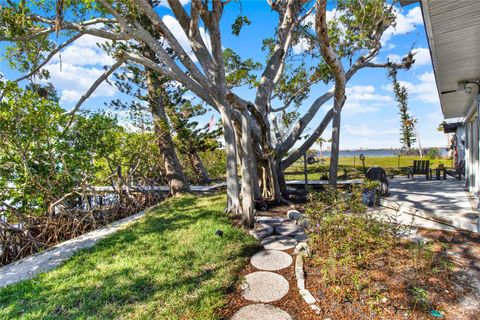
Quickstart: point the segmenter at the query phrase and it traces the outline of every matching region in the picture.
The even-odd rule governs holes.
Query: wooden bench
[[[418,175],[425,175],[427,180],[431,179],[432,173],[430,169],[430,165],[429,160],[414,160],[413,162],[413,166],[409,168],[408,177],[411,177],[413,180],[413,176],[417,174]]]

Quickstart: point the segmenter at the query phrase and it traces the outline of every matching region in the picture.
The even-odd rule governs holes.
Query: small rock
[[[417,244],[426,244],[430,242],[431,240],[422,236],[418,235],[410,238],[410,241]]]
[[[303,251],[306,252],[308,252],[309,248],[308,249],[308,244],[304,242],[301,242],[297,244],[295,248],[294,253],[297,254]]]
[[[290,219],[294,220],[298,220],[302,215],[302,213],[297,210],[288,210],[287,213],[287,217]]]
[[[321,313],[321,309],[315,304],[311,304],[310,306],[312,309],[316,314],[320,314]]]
[[[388,302],[388,298],[387,297],[383,297],[381,300],[382,303],[387,303]]]

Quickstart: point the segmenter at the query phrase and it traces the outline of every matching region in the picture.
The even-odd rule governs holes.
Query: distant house
[[[456,123],[455,131],[459,157],[465,157],[465,176],[466,186],[471,193],[479,198],[480,193],[480,175],[479,144],[480,138],[479,112],[480,50],[480,0],[449,1],[441,0],[399,0],[403,6],[418,2],[422,10],[435,76],[442,112],[446,121]]]

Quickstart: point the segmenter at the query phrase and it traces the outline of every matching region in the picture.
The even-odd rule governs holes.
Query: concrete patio
[[[451,177],[447,177],[447,180],[426,180],[425,177],[417,177],[413,180],[405,177],[396,177],[390,181],[390,195],[381,200],[382,207],[397,211],[406,221],[408,217],[415,216],[414,226],[448,230],[460,229],[477,232],[477,220],[479,216],[477,208],[477,203],[465,190],[464,185],[465,181],[460,181]]]

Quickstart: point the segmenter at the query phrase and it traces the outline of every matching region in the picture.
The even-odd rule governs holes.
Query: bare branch
[[[202,9],[202,4],[195,0],[192,1],[191,9],[192,13],[192,18],[189,17],[179,0],[168,0],[168,3],[180,25],[187,36],[190,42],[192,49],[200,64],[210,80],[213,80],[215,76],[215,70],[213,60],[201,35],[198,25],[198,11]],[[209,20],[205,17],[203,22],[207,25],[209,24]]]
[[[279,20],[278,35],[278,40],[274,48],[271,56],[267,63],[260,80],[255,99],[255,106],[263,113],[265,113],[267,104],[276,82],[280,79],[282,71],[285,57],[291,42],[292,31],[298,23],[296,17],[302,5],[296,0],[288,0],[285,11],[280,11],[281,16]],[[273,2],[274,6],[278,5],[278,2]]]
[[[21,81],[29,78],[36,73],[44,66],[61,50],[81,37],[84,34],[79,33],[73,37],[63,43],[50,52],[43,62],[41,63],[36,67],[29,73],[15,80],[15,82],[19,82]]]
[[[326,128],[333,118],[334,110],[335,109],[331,108],[324,117],[317,128],[314,131],[303,143],[299,148],[291,153],[285,160],[281,161],[281,166],[282,170],[283,170],[290,166],[312,146],[323,133]]]
[[[98,87],[101,83],[107,79],[111,74],[123,64],[125,60],[123,58],[118,60],[107,70],[101,75],[81,97],[75,106],[69,111],[63,114],[71,117],[64,130],[64,131],[68,130],[72,123],[75,115],[81,106],[91,95]]]
[[[201,99],[207,103],[218,111],[215,102],[210,95],[208,90],[205,89],[182,72],[177,73],[165,67],[163,67],[148,59],[144,57],[133,54],[127,53],[123,53],[123,56],[128,60],[137,63],[153,70],[167,77],[172,80],[178,81],[188,89],[197,95]]]
[[[152,23],[160,28],[163,35],[179,58],[182,63],[187,69],[195,80],[199,83],[201,83],[203,87],[207,88],[211,88],[210,83],[193,62],[189,55],[185,51],[176,38],[158,15],[153,9],[151,5],[145,0],[136,0],[139,7]]]
[[[106,22],[108,21],[110,23],[116,20],[108,19],[97,18],[86,21],[82,23],[76,23],[72,22],[64,21],[60,24],[60,29],[65,30],[74,30],[80,33],[84,34],[88,34],[102,38],[112,40],[128,40],[131,38],[126,32],[115,33],[100,29],[94,28],[88,28],[88,26]],[[18,38],[0,38],[0,41],[25,41],[30,40],[53,33],[56,29],[55,24],[55,20],[50,19],[37,15],[33,15],[27,18],[50,26],[48,27],[37,29],[31,30],[32,32],[25,36]]]

